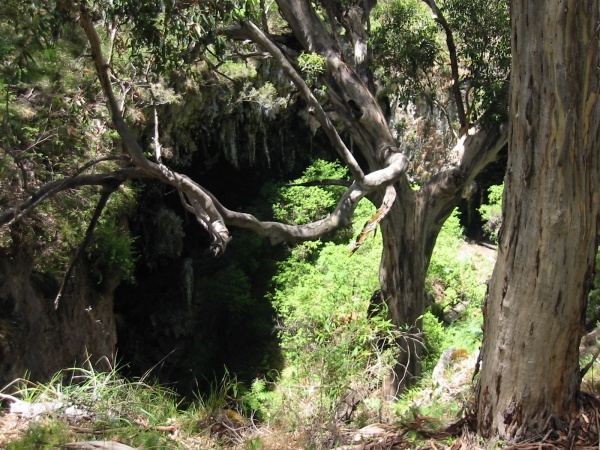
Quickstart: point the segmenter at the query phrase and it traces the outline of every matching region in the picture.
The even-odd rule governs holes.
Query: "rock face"
[[[115,350],[116,339],[112,292],[100,293],[91,281],[85,266],[81,264],[76,270],[69,289],[56,310],[53,304],[57,289],[54,281],[43,280],[31,271],[32,264],[24,258],[0,257],[0,389],[17,378],[27,375],[30,380],[46,380],[59,370],[85,364],[88,357],[91,364],[100,369],[107,369]]]

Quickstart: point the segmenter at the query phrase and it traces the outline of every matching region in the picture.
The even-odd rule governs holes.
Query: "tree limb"
[[[315,116],[321,125],[342,160],[348,167],[354,179],[360,181],[364,178],[364,174],[358,163],[339,135],[336,129],[316,98],[314,96],[302,77],[298,73],[278,47],[255,25],[252,22],[246,21],[241,24],[248,32],[253,41],[272,55],[289,78],[299,90],[309,105],[315,111]]]
[[[222,205],[213,197],[213,201],[220,213],[224,218],[227,224],[248,229],[268,238],[273,245],[284,241],[293,242],[300,242],[319,238],[331,232],[349,225],[358,202],[364,197],[382,188],[393,184],[406,173],[407,159],[402,154],[394,154],[395,158],[390,158],[391,164],[385,168],[366,175],[362,183],[355,182],[346,190],[332,214],[324,219],[303,225],[291,225],[275,222],[261,222],[252,215],[229,210]]]
[[[422,0],[428,5],[432,11],[434,19],[443,29],[446,35],[446,42],[449,53],[452,78],[453,82],[452,87],[452,91],[457,108],[457,113],[461,127],[460,135],[465,133],[469,125],[464,103],[460,87],[460,80],[458,64],[458,59],[452,30],[434,0]]]
[[[398,151],[384,114],[368,84],[346,61],[334,38],[308,0],[277,0],[281,12],[305,50],[317,53],[325,59],[325,70],[321,77],[327,88],[327,94],[338,115],[345,123],[348,132],[352,137],[354,143],[372,169],[377,169],[389,163],[388,158]]]
[[[79,246],[64,275],[63,280],[54,301],[54,310],[58,309],[59,303],[63,295],[73,270],[83,252],[92,240],[94,230],[111,194],[120,186],[121,182],[117,181],[106,187],[102,190],[101,195],[87,229],[83,240]]]
[[[339,179],[323,179],[317,180],[309,181],[301,183],[286,184],[285,187],[300,187],[321,186],[329,186],[333,185],[350,187],[352,183],[350,181]]]
[[[390,184],[386,189],[386,190],[382,204],[373,216],[367,221],[358,237],[349,245],[349,256],[352,256],[364,242],[370,234],[376,230],[377,226],[385,217],[391,208],[396,198],[397,194],[395,188]]]
[[[102,174],[80,175],[82,171],[88,168],[100,160],[96,160],[87,164],[70,177],[48,183],[43,186],[26,200],[11,208],[0,212],[0,226],[10,225],[35,208],[40,203],[47,198],[65,190],[76,188],[87,185],[100,185],[105,186],[119,180],[122,182],[131,179],[141,178],[146,175],[140,170],[136,168],[127,168],[108,173]],[[113,157],[108,158],[101,158],[101,160],[116,159]]]
[[[441,201],[443,197],[452,196],[459,198],[465,186],[469,185],[483,168],[494,160],[500,151],[508,142],[508,126],[504,123],[497,124],[487,127],[473,126],[461,137],[450,153],[450,167],[434,175],[428,183],[419,191],[419,195],[432,203]]]
[[[135,165],[143,171],[149,177],[158,179],[179,189],[184,191],[189,198],[193,198],[206,215],[208,222],[208,229],[213,233],[211,237],[213,241],[211,248],[214,255],[221,255],[230,239],[228,231],[221,216],[213,204],[212,199],[205,189],[187,177],[159,163],[154,163],[145,156],[135,137],[125,122],[115,96],[109,76],[110,67],[106,63],[103,55],[101,40],[90,18],[89,13],[83,1],[79,8],[79,21],[89,41],[98,78],[106,99],[113,123]],[[198,220],[206,220],[199,217]]]
[[[580,380],[583,380],[583,378],[588,371],[589,371],[600,355],[600,347],[595,350],[595,351],[591,359],[584,367],[580,369]]]
[[[100,39],[89,17],[87,9],[81,4],[80,9],[80,22],[89,40],[98,77],[107,101],[114,125],[134,163],[146,176],[157,179],[173,186],[183,193],[184,207],[194,213],[197,219],[209,232],[213,241],[211,248],[216,256],[222,253],[230,239],[227,225],[236,226],[249,229],[267,238],[274,244],[286,241],[295,242],[316,239],[349,224],[358,201],[367,195],[398,180],[404,175],[408,165],[406,157],[396,151],[392,145],[384,146],[379,150],[385,157],[386,164],[384,168],[365,175],[324,112],[300,76],[278,48],[252,22],[244,22],[243,27],[250,36],[277,59],[284,68],[286,73],[306,95],[308,101],[312,104],[335,147],[342,156],[343,161],[349,166],[355,181],[342,196],[333,213],[328,217],[312,223],[300,225],[290,225],[274,222],[262,222],[252,215],[233,211],[226,208],[207,190],[186,176],[172,170],[161,164],[156,164],[146,158],[135,137],[123,119],[109,79],[109,68],[104,61]],[[382,118],[381,124],[388,131],[382,142],[394,142]]]

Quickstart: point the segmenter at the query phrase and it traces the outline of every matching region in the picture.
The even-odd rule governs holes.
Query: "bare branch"
[[[92,240],[94,230],[111,194],[117,189],[120,183],[116,184],[102,190],[101,195],[87,229],[83,240],[79,246],[65,273],[64,277],[54,302],[54,310],[58,309],[59,303],[63,295],[75,266],[79,260],[81,255]]]
[[[287,184],[284,186],[289,187],[300,187],[321,186],[329,186],[333,185],[350,187],[352,183],[346,180],[338,179],[323,179],[319,180],[308,181],[301,183]]]
[[[377,226],[385,217],[391,208],[396,198],[396,190],[391,184],[386,188],[386,192],[381,206],[376,212],[365,224],[361,232],[354,242],[351,243],[349,249],[349,256],[352,256],[364,242],[370,234],[376,230]]]
[[[264,0],[260,0],[259,3],[260,8],[261,12],[261,24],[265,33],[269,32],[267,16],[267,11],[266,7],[265,2]]]
[[[328,137],[344,163],[347,165],[354,179],[360,182],[364,178],[364,174],[358,163],[339,135],[329,118],[305,82],[278,47],[255,25],[251,22],[245,21],[242,25],[248,32],[254,42],[270,53],[277,61],[288,77],[299,90],[309,105],[315,111],[315,116],[323,128]]]
[[[589,371],[600,355],[600,348],[597,348],[593,355],[591,359],[584,367],[580,369],[580,379],[583,380],[583,378],[588,371]]]
[[[474,178],[484,167],[495,159],[499,151],[508,144],[508,124],[504,122],[499,123],[489,118],[495,112],[490,110],[485,112],[478,122],[467,130],[465,134],[460,138],[452,153],[456,159],[457,165],[460,171],[468,175],[464,182],[470,183]],[[498,98],[502,97],[502,93],[498,93]]]
[[[157,179],[175,187],[182,193],[183,204],[209,232],[213,241],[211,248],[216,256],[222,253],[230,239],[226,225],[250,229],[267,238],[274,244],[285,241],[296,242],[315,239],[349,224],[358,201],[367,195],[398,180],[404,175],[408,165],[407,158],[390,145],[382,147],[381,151],[385,156],[386,168],[364,175],[356,160],[342,141],[333,125],[303,80],[276,45],[259,29],[250,22],[243,22],[243,28],[256,42],[275,57],[288,76],[304,94],[310,105],[314,107],[316,114],[329,137],[345,163],[349,166],[355,181],[342,196],[334,212],[328,217],[312,223],[301,225],[290,225],[274,222],[262,222],[252,215],[233,211],[226,208],[208,191],[186,176],[172,170],[162,164],[155,164],[147,158],[123,118],[114,94],[109,77],[109,68],[104,61],[100,39],[90,19],[86,8],[82,4],[80,11],[80,23],[86,34],[90,43],[97,74],[108,104],[115,127],[120,135],[135,165],[143,171],[146,176]]]
[[[303,225],[289,225],[276,222],[262,222],[249,214],[231,211],[224,207],[213,197],[213,201],[228,225],[236,226],[249,229],[269,239],[272,245],[286,241],[291,242],[300,242],[319,238],[331,232],[349,225],[358,202],[364,197],[375,191],[392,184],[405,174],[408,163],[403,154],[394,154],[390,159],[390,165],[385,168],[366,175],[362,183],[355,182],[345,191],[333,213],[324,219]],[[389,202],[394,200],[389,196],[388,197]]]
[[[453,82],[452,87],[452,92],[456,103],[458,116],[461,127],[460,136],[466,132],[469,125],[467,116],[465,111],[465,107],[460,87],[460,80],[456,47],[453,36],[453,33],[448,23],[435,2],[435,0],[423,0],[430,8],[432,10],[434,19],[443,29],[446,35],[446,42],[449,53],[452,77]]]
[[[89,41],[98,78],[107,101],[107,105],[111,114],[113,123],[135,165],[143,171],[149,177],[158,179],[185,192],[187,197],[196,201],[208,218],[209,230],[213,230],[213,244],[211,248],[216,255],[222,253],[230,239],[228,231],[221,216],[215,207],[211,197],[206,190],[186,176],[170,169],[164,165],[155,163],[146,158],[142,149],[124,120],[110,81],[109,72],[110,68],[106,63],[103,55],[101,40],[90,18],[89,13],[84,3],[81,3],[79,11],[79,21]]]
[[[246,29],[239,24],[233,24],[216,30],[216,34],[227,37],[232,40],[243,41],[251,38]],[[265,33],[270,40],[286,47],[300,50],[298,42],[292,34],[273,34],[266,32]]]
[[[128,168],[109,173],[88,175],[79,175],[97,162],[123,158],[111,157],[107,157],[87,163],[74,174],[70,177],[48,183],[43,186],[26,200],[13,207],[1,212],[0,213],[0,226],[9,225],[18,220],[31,211],[45,199],[54,195],[61,191],[80,187],[86,185],[99,185],[106,186],[119,181],[121,182],[126,180],[144,177],[144,173],[136,168]]]

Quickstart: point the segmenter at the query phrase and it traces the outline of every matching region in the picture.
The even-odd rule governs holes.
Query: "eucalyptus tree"
[[[77,2],[42,2],[46,9],[59,11],[64,20],[78,22],[87,38],[90,55],[115,128],[137,174],[162,181],[178,189],[183,205],[211,235],[211,250],[217,257],[227,249],[230,227],[243,227],[266,237],[273,244],[317,239],[350,223],[357,202],[366,197],[379,207],[352,248],[353,252],[379,223],[384,246],[380,269],[381,290],[372,300],[386,303],[392,321],[410,332],[418,332],[420,318],[426,309],[425,276],[436,238],[443,224],[478,173],[493,160],[507,141],[507,128],[502,119],[508,58],[499,51],[504,31],[501,26],[507,7],[503,1],[477,1],[477,10],[470,1],[446,0],[438,5],[434,0],[382,2],[379,24],[370,23],[377,1],[350,0],[340,1],[278,0],[274,2],[112,0],[108,3],[81,0]],[[245,41],[273,58],[303,98],[331,144],[332,150],[348,169],[352,180],[331,215],[315,222],[299,225],[260,220],[249,214],[230,210],[202,185],[202,180],[193,180],[171,168],[139,142],[123,115],[122,95],[114,90],[121,80],[112,60],[114,52],[123,51],[138,76],[148,80],[172,70],[184,71],[202,59],[209,65],[222,56],[226,40]],[[453,141],[444,143],[443,155],[417,189],[412,182],[410,154],[403,152],[378,95],[379,74],[396,85],[402,77],[421,78],[413,83],[425,94],[443,104]],[[398,42],[408,49],[403,56],[386,58],[386,34],[404,41],[410,37],[410,18],[417,14],[424,25],[423,42]],[[420,373],[419,354],[406,349],[397,371],[406,381]],[[267,10],[277,11],[278,27],[270,26]],[[463,22],[467,16],[484,28],[475,30]],[[503,32],[488,37],[493,27],[486,25],[490,20]],[[16,208],[5,215],[5,222],[13,219]],[[408,72],[404,66],[404,56],[413,64]],[[379,39],[370,40],[379,25]],[[434,72],[446,74],[436,79]],[[438,101],[446,95],[450,102]]]
[[[585,398],[579,392],[584,371],[579,369],[579,344],[583,332],[587,297],[593,280],[600,222],[600,46],[599,42],[600,4],[599,0],[554,2],[543,0],[514,0],[511,7],[513,65],[511,75],[509,155],[503,202],[504,216],[497,261],[486,300],[481,372],[478,388],[477,413],[479,435],[487,438],[496,437],[509,441],[549,436],[553,430],[569,435]]]

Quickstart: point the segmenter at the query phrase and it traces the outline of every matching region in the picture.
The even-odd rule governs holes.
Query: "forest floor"
[[[0,393],[0,399],[5,407],[0,413],[0,449],[104,449],[123,450],[156,448],[173,449],[292,450],[303,449],[388,450],[466,450],[511,448],[517,450],[578,448],[583,449],[599,448],[597,433],[577,443],[559,439],[534,444],[528,443],[507,447],[497,442],[483,442],[477,439],[473,431],[474,388],[473,379],[478,355],[459,348],[445,350],[431,377],[393,403],[383,403],[379,420],[355,421],[351,425],[337,420],[326,423],[314,423],[312,427],[295,428],[279,424],[255,421],[242,415],[225,402],[214,408],[206,400],[197,408],[181,411],[176,403],[171,410],[156,403],[164,400],[162,391],[139,382],[127,386],[110,375],[91,375],[88,385],[102,385],[107,389],[108,401],[100,398],[97,403],[106,402],[103,407],[114,412],[116,403],[124,403],[118,408],[123,417],[112,417],[104,411],[93,409],[88,399],[70,398],[67,389],[56,385],[35,385],[31,397],[22,395],[17,398]],[[459,254],[494,264],[497,249],[487,244],[463,243]],[[597,397],[600,380],[599,372],[593,365],[583,382],[584,390]],[[134,391],[138,388],[149,389],[144,395],[148,404],[136,405],[139,400]],[[582,412],[579,416],[598,418],[599,414],[592,401],[591,412]],[[113,386],[132,390],[119,397],[111,391]],[[392,414],[387,408],[395,409]]]
[[[459,250],[459,256],[466,256],[481,257],[490,262],[494,265],[497,255],[497,247],[496,245],[484,242],[477,242],[474,241],[470,242],[464,242],[461,246]]]

